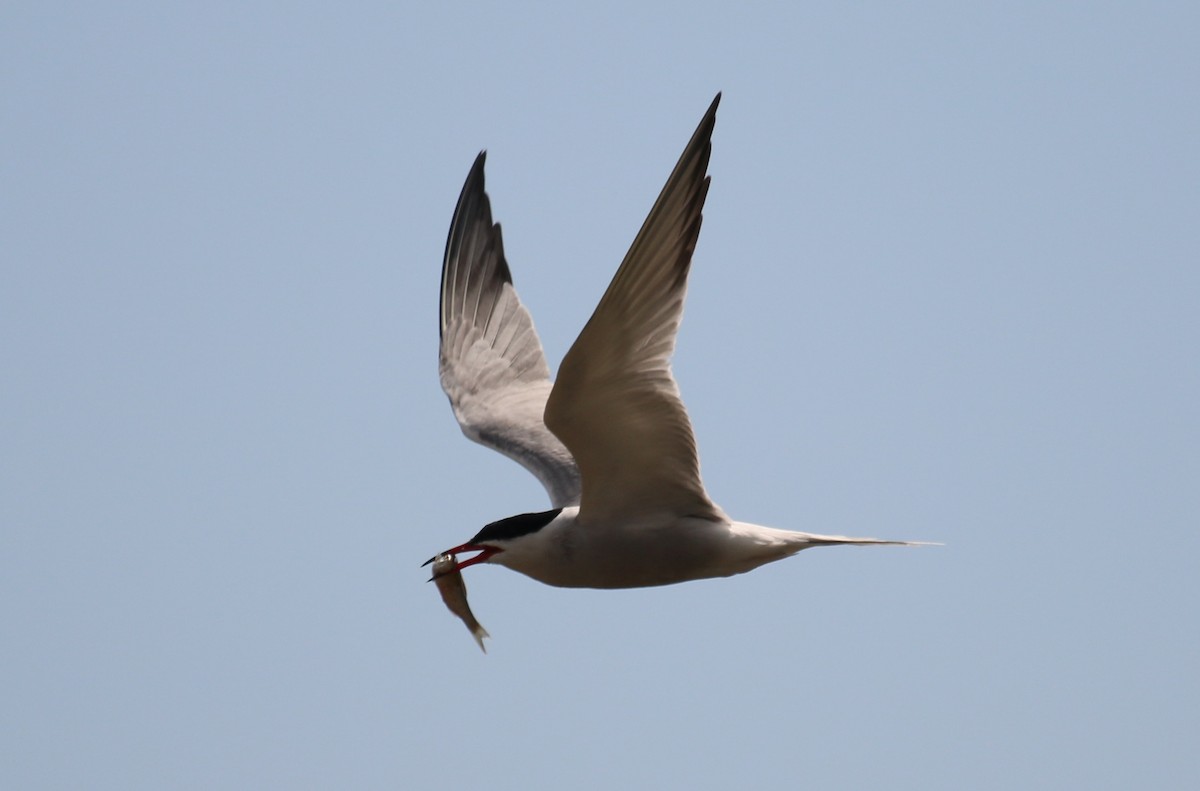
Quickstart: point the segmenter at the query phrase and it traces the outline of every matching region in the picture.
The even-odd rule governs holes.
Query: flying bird
[[[718,93],[687,145],[592,316],[564,358],[554,382],[530,314],[518,298],[504,252],[500,225],[494,222],[484,183],[485,151],[478,155],[463,187],[450,227],[443,265],[440,306],[440,380],[464,435],[519,462],[542,482],[551,500],[551,509],[512,516],[488,524],[468,540],[440,555],[473,554],[454,563],[456,571],[480,563],[496,563],[553,586],[613,589],[654,586],[739,574],[816,546],[920,543],[816,534],[766,527],[730,519],[710,498],[702,482],[694,432],[670,367],[709,182],[710,141],[720,97]]]

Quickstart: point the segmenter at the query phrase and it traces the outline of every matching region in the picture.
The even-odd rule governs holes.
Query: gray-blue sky
[[[12,788],[425,788],[438,787],[1193,788],[1200,780],[1195,748],[1200,469],[1200,200],[1197,11],[1187,4],[658,4],[494,4],[116,4],[9,7],[0,36],[3,144],[0,433],[0,610],[3,620],[0,785]],[[436,298],[443,238],[460,185],[478,149],[489,149],[488,183],[517,284],[555,364],[583,324],[710,98],[725,91],[713,143],[712,182],[675,368],[698,433],[705,479],[715,500],[738,518],[781,527],[946,541],[944,549],[818,549],[739,578],[632,592],[555,591],[496,567],[467,574],[476,614],[495,637],[484,658],[416,566],[494,518],[545,507],[544,493],[521,468],[462,439],[436,382]]]

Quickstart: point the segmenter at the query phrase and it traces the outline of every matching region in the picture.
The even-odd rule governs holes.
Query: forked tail
[[[894,540],[871,538],[825,535],[797,532],[793,534],[804,539],[804,543],[808,546],[853,545],[888,545],[911,546],[943,546],[942,542]]]

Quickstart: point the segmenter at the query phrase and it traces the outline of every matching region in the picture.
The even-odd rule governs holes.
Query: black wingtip
[[[439,299],[439,341],[444,337],[447,319],[447,278],[451,276],[453,264],[464,241],[475,231],[476,223],[482,223],[485,227],[484,233],[491,233],[495,238],[495,243],[500,249],[499,256],[503,264],[502,244],[498,226],[493,226],[490,204],[485,188],[484,166],[486,162],[487,150],[483,149],[477,155],[462,187],[449,228],[443,260],[442,275]],[[505,277],[506,264],[499,267]]]
[[[466,198],[474,193],[481,193],[484,189],[484,169],[486,161],[487,152],[485,148],[479,152],[475,159],[469,172],[460,195],[459,201],[459,205],[463,204]]]
[[[718,91],[696,128],[677,164],[678,169],[691,159],[693,154],[700,150],[704,151],[701,157],[702,163],[701,172],[706,171],[711,144],[711,137],[715,127],[715,115],[723,94]],[[675,177],[677,171],[673,171],[671,178]],[[669,184],[671,179],[667,179]]]
[[[700,127],[709,126],[715,126],[715,115],[722,97],[722,92],[717,92],[705,113],[700,123]]]
[[[702,120],[700,126],[702,128],[707,127],[710,135],[715,124],[715,115],[723,94],[719,91],[713,99]]]

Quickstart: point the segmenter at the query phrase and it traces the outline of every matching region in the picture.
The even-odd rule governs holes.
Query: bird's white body
[[[542,481],[555,509],[496,521],[447,553],[479,552],[456,569],[482,562],[498,563],[554,587],[618,588],[657,586],[697,579],[736,575],[817,545],[910,543],[787,531],[731,520],[711,501],[700,479],[699,458],[691,424],[670,367],[709,179],[707,173],[718,95],[693,135],[598,306],[563,361],[553,382],[531,317],[517,296],[504,254],[499,224],[494,224],[483,178],[484,153],[480,154],[463,187],[448,236],[441,292],[440,378],[464,435],[521,463]]]
[[[659,586],[699,579],[738,575],[813,546],[850,543],[857,544],[905,543],[803,533],[726,520],[715,521],[704,517],[682,517],[667,513],[649,514],[621,524],[591,525],[579,520],[579,507],[564,508],[551,522],[496,554],[491,561],[550,585],[561,587],[622,588]]]

